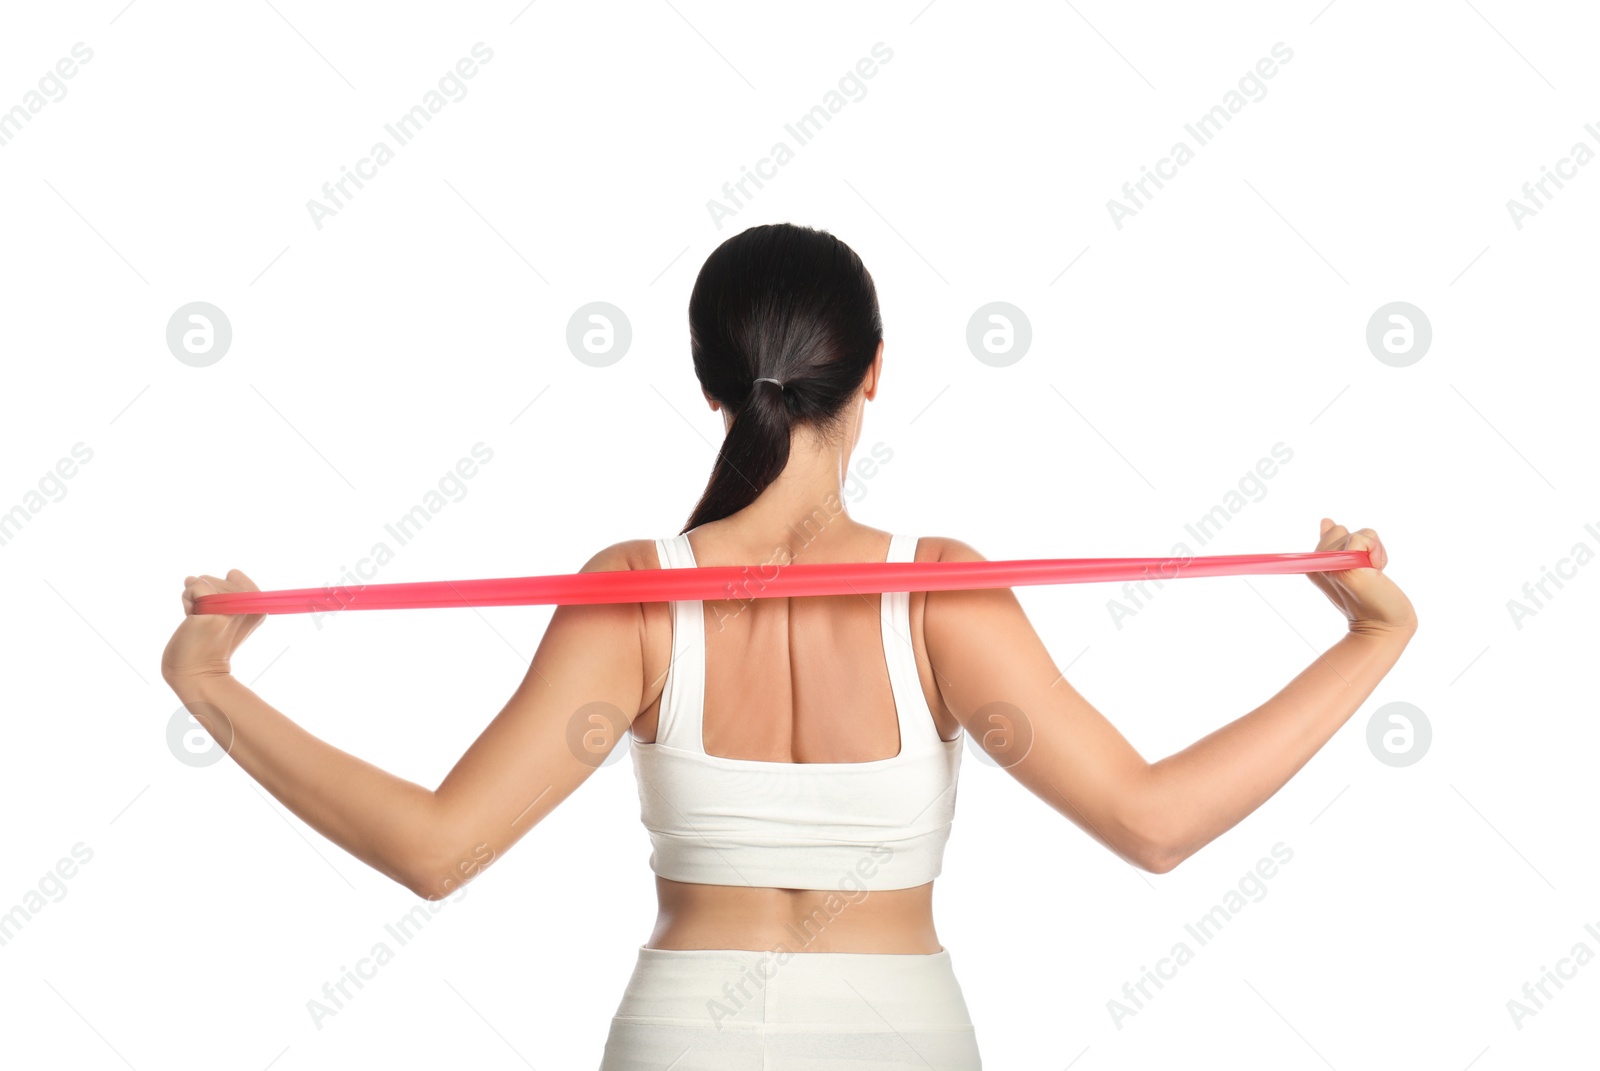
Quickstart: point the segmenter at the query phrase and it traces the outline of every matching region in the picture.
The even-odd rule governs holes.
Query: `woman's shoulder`
[[[585,563],[579,572],[616,571],[638,569],[653,569],[660,568],[655,539],[626,540],[612,544],[598,551]]]
[[[968,543],[952,537],[924,536],[920,540],[917,555],[919,561],[985,561],[985,557]]]

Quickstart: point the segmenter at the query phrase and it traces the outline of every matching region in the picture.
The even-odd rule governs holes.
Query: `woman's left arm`
[[[184,594],[185,617],[163,654],[162,675],[194,717],[250,776],[306,823],[356,857],[426,899],[439,900],[486,868],[583,782],[638,715],[644,691],[641,604],[558,605],[520,686],[434,791],[387,772],[312,735],[231,675],[231,655],[265,615],[195,615],[193,597],[215,591],[260,590],[237,569],[225,578],[189,577]],[[617,544],[592,557],[583,572],[630,568],[627,544]]]

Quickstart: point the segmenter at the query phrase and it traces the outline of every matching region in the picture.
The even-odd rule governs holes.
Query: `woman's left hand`
[[[223,579],[208,575],[186,577],[182,600],[185,616],[167,644],[162,656],[162,675],[169,683],[181,677],[231,674],[231,655],[265,618],[265,614],[195,614],[194,603],[197,596],[215,593],[239,591],[259,591],[258,586],[240,570],[232,568]]]

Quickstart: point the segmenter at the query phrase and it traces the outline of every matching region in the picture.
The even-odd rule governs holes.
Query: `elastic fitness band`
[[[621,570],[531,577],[373,584],[368,585],[204,594],[194,599],[195,614],[285,614],[361,610],[483,606],[725,600],[916,591],[962,590],[1050,584],[1137,580],[1159,581],[1187,577],[1323,572],[1371,567],[1369,552],[1364,550],[1217,556],[1014,560],[967,562],[868,562]]]

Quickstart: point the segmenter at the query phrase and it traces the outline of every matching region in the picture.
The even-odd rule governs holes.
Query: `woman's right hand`
[[[1376,532],[1370,528],[1363,528],[1353,533],[1329,518],[1322,518],[1318,551],[1367,550],[1372,567],[1326,572],[1313,572],[1305,575],[1346,615],[1349,630],[1353,632],[1412,632],[1417,627],[1417,618],[1411,602],[1395,583],[1382,572],[1388,562],[1387,553]]]

